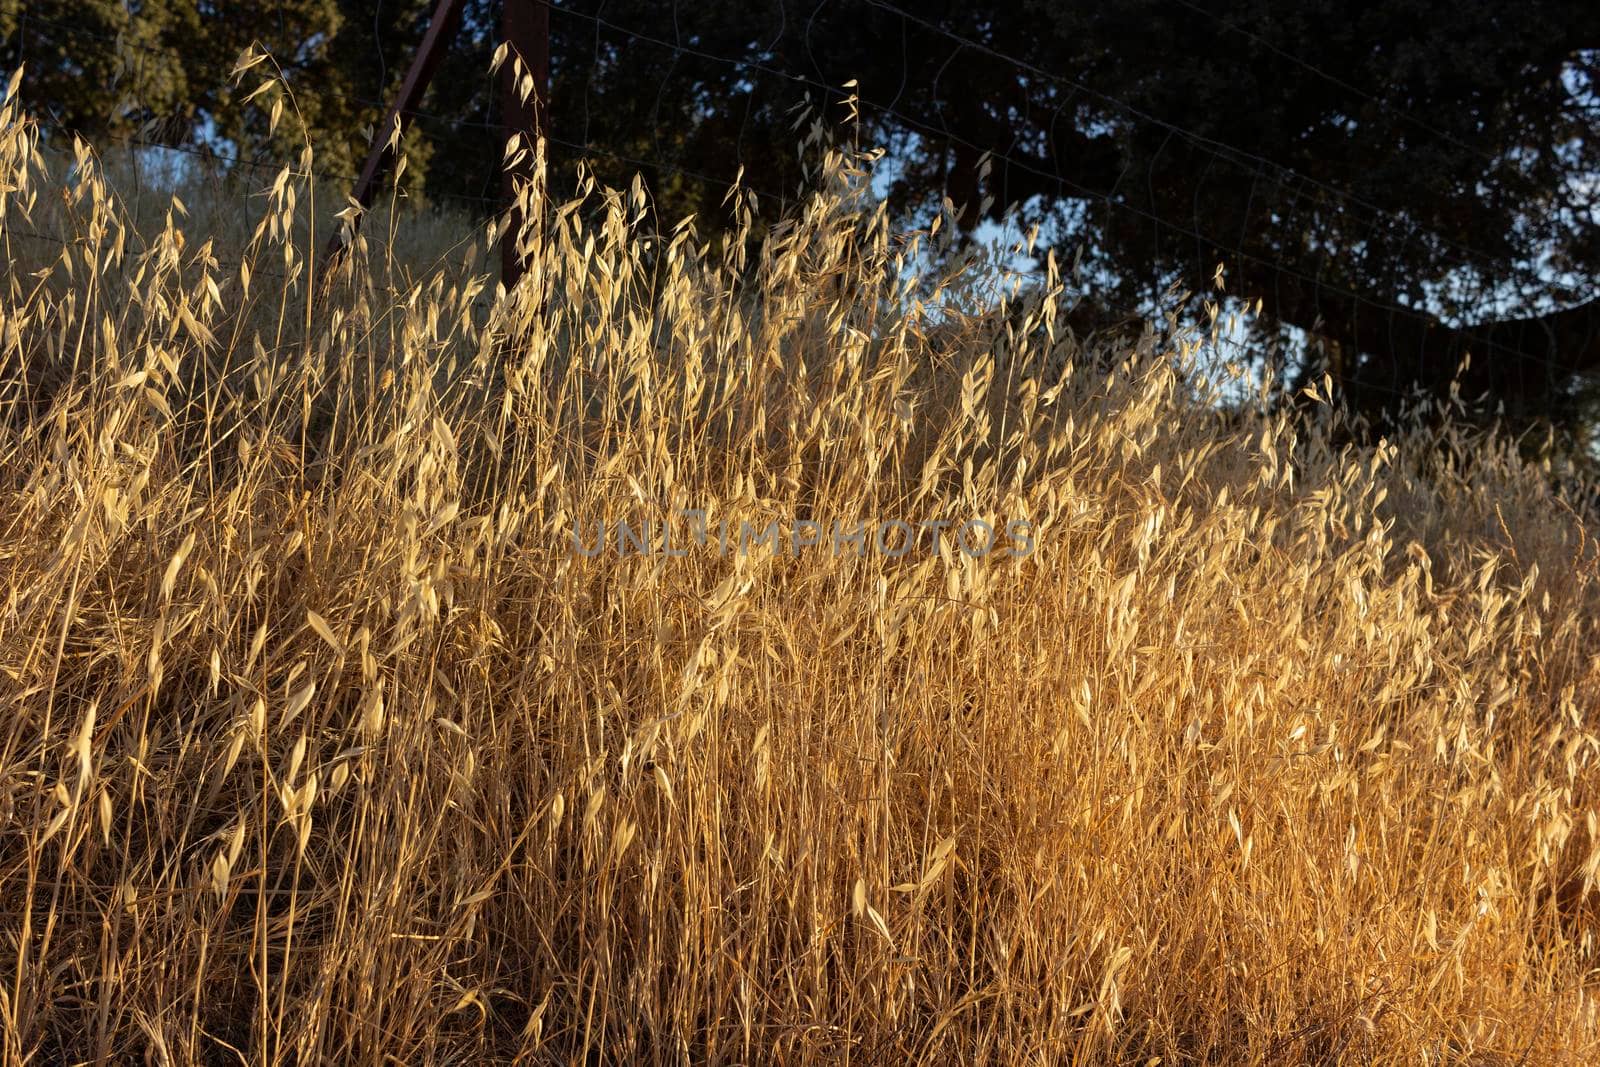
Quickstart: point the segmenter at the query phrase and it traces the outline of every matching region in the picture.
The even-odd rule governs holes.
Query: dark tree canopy
[[[1204,290],[1222,262],[1228,294],[1261,303],[1268,329],[1304,331],[1356,405],[1378,409],[1414,383],[1442,390],[1470,350],[1466,391],[1501,399],[1515,420],[1569,415],[1600,364],[1600,6],[1589,0],[1398,0],[1377,6],[1341,0],[1127,0],[1121,3],[786,0],[560,0],[551,7],[554,172],[583,154],[611,181],[642,169],[664,217],[697,211],[712,220],[737,169],[754,189],[790,193],[798,180],[794,107],[806,99],[836,121],[847,80],[857,80],[862,140],[890,148],[896,207],[924,214],[948,195],[969,230],[1016,204],[1068,257],[1082,251],[1085,284],[1108,303],[1130,304],[1174,284]],[[429,0],[287,0],[228,6],[200,0],[0,0],[1,65],[28,62],[30,101],[63,124],[100,137],[144,129],[171,141],[207,133],[250,153],[278,151],[257,114],[237,106],[224,76],[241,47],[260,39],[283,65],[329,169],[353,171],[366,147],[357,131],[377,121],[428,21]],[[500,157],[489,56],[496,42],[498,3],[471,0],[463,30],[425,102],[426,117],[408,139],[412,187],[431,196],[492,196]]]

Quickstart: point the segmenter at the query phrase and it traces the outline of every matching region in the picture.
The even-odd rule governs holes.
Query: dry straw
[[[1431,421],[1375,447],[1345,446],[1342,420],[1320,394],[1301,415],[1216,416],[1189,337],[1097,344],[1067,332],[1062,287],[1006,298],[971,270],[927,267],[948,228],[897,235],[865,191],[866,158],[813,145],[824,190],[775,224],[741,194],[726,242],[653,226],[640,188],[551,205],[531,190],[533,266],[515,294],[497,293],[470,249],[407,259],[399,215],[320,279],[308,157],[255,198],[257,229],[210,238],[179,197],[135,211],[91,152],[48,164],[35,129],[9,102],[0,118],[0,571],[0,1057],[11,1063],[1580,1063],[1596,1055],[1595,552],[1584,522],[1505,441]],[[569,548],[573,517],[693,508],[750,516],[1026,516],[1039,546],[1026,560],[742,555],[584,559]]]

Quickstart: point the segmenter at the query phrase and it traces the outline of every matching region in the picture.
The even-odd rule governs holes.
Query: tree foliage
[[[1174,285],[1208,289],[1221,263],[1228,294],[1260,303],[1264,331],[1306,337],[1357,404],[1378,408],[1415,383],[1442,390],[1470,352],[1467,390],[1500,398],[1517,420],[1568,410],[1600,363],[1600,208],[1600,6],[1581,0],[1401,0],[1377,6],[1342,0],[1131,0],[1119,4],[852,0],[662,3],[633,0],[565,0],[552,6],[552,158],[559,176],[582,154],[610,181],[643,171],[664,217],[695,211],[714,220],[733,174],[769,194],[795,190],[797,105],[841,122],[844,85],[856,80],[860,138],[889,147],[896,208],[926,214],[948,196],[969,231],[1020,204],[1020,219],[1081,265],[1083,284],[1108,303],[1135,304]],[[224,76],[238,50],[257,39],[275,53],[327,166],[352,172],[428,21],[431,0],[295,0],[239,6],[188,0],[0,0],[5,65],[28,61],[31,98],[63,124],[100,136],[138,129],[170,141],[207,133],[250,153],[279,151],[256,114],[239,106]],[[489,56],[496,42],[498,2],[474,0],[407,144],[412,189],[436,196],[492,196],[500,154]],[[1289,369],[1320,374],[1324,362]]]

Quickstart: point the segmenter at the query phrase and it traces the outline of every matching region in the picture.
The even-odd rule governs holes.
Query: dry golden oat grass
[[[1336,410],[1216,418],[1187,340],[1084,351],[1064,330],[1060,287],[1038,293],[1004,345],[971,276],[925,277],[907,268],[939,233],[896,234],[863,192],[860,157],[828,155],[829,191],[799,206],[745,265],[683,231],[646,232],[638,189],[537,208],[530,276],[507,297],[468,260],[379,284],[377,246],[359,245],[318,299],[307,184],[290,171],[266,191],[259,234],[212,246],[175,210],[137,224],[86,151],[69,184],[40,157],[36,130],[9,103],[1,116],[0,537],[0,1057],[14,1063],[1582,1063],[1596,1055],[1596,562],[1591,530],[1504,441],[1436,422],[1372,447],[1340,447]],[[1037,547],[1028,557],[691,551],[681,559],[573,551],[574,523],[662,517],[682,507],[736,520],[1029,519]]]

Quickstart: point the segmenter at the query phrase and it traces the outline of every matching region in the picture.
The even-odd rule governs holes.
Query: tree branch
[[[1242,295],[1251,300],[1260,298],[1265,315],[1334,343],[1337,352],[1328,369],[1355,405],[1364,408],[1390,407],[1414,385],[1445,395],[1465,356],[1471,359],[1460,379],[1463,395],[1475,400],[1486,395],[1491,404],[1503,403],[1507,416],[1519,424],[1547,414],[1575,376],[1600,370],[1600,298],[1546,314],[1511,318],[1455,328],[1426,312],[1321,287],[1265,265],[1251,264],[1242,272]]]

